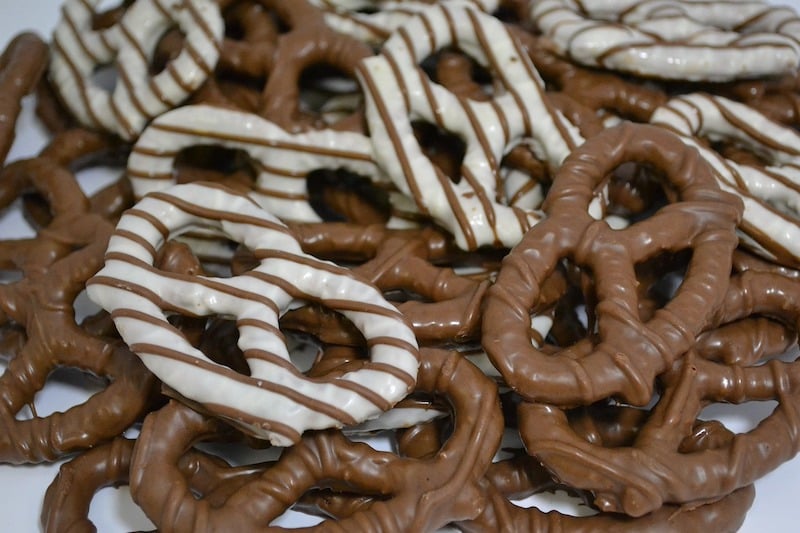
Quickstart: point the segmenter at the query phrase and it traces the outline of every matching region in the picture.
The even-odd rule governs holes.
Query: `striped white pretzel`
[[[685,143],[696,148],[714,168],[720,187],[741,197],[745,206],[740,232],[743,243],[766,258],[795,266],[800,265],[800,135],[794,129],[775,122],[748,106],[722,97],[701,93],[694,93],[673,98],[653,113],[651,123],[671,129],[680,135]],[[750,149],[767,160],[766,166],[758,167],[737,163],[698,143],[697,137],[708,138],[711,142],[724,140],[731,141]]]
[[[305,222],[320,222],[320,218],[309,202],[305,176],[313,170],[324,168],[335,169],[342,168],[379,182],[388,181],[374,162],[371,145],[368,138],[358,133],[329,130],[313,130],[302,133],[289,133],[277,125],[255,114],[229,109],[201,105],[180,107],[158,117],[145,129],[135,144],[128,161],[127,171],[136,199],[140,198],[149,192],[166,188],[174,183],[174,165],[176,156],[184,149],[193,146],[214,145],[245,151],[254,165],[257,175],[255,189],[248,195],[269,212],[284,221]]]
[[[152,372],[179,395],[255,435],[282,446],[296,442],[305,430],[357,424],[385,412],[414,388],[418,367],[418,348],[413,332],[397,309],[385,300],[377,289],[347,270],[304,253],[289,229],[247,197],[220,186],[192,182],[149,194],[123,215],[109,243],[104,268],[86,284],[89,297],[110,313],[123,339]],[[361,367],[329,379],[305,377],[292,363],[278,320],[285,311],[304,302],[316,302],[343,314],[362,332],[371,358]],[[215,230],[248,247],[259,260],[258,266],[244,274],[228,278],[171,274],[153,268],[156,253],[166,240],[197,225]],[[249,377],[210,360],[168,322],[167,315],[176,313],[199,316],[219,315],[235,319],[239,332],[238,344],[251,370]]]
[[[776,75],[795,71],[800,63],[800,20],[792,8],[771,5],[767,2],[743,0],[592,0],[545,0],[531,3],[531,17],[543,34],[551,40],[557,52],[585,65],[606,68],[651,77],[697,81],[723,81],[742,78]]]
[[[428,8],[411,18],[392,35],[378,55],[364,59],[357,72],[365,94],[367,119],[377,161],[399,189],[415,200],[419,210],[452,232],[458,245],[467,250],[486,245],[513,246],[540,217],[536,211],[503,204],[504,189],[500,163],[503,155],[520,142],[526,142],[552,168],[558,167],[571,149],[582,141],[576,129],[544,100],[544,84],[521,46],[502,22],[468,5],[455,2],[445,2]],[[426,57],[450,45],[457,46],[491,71],[503,87],[502,93],[482,102],[461,98],[429,79],[419,65]],[[460,137],[466,146],[458,184],[451,180],[424,155],[412,129],[412,120],[424,120]]]
[[[375,46],[381,45],[391,34],[411,17],[429,6],[429,2],[413,0],[311,0],[312,4],[324,10],[324,18],[327,25],[339,32],[347,34],[362,41]],[[476,7],[488,13],[495,11],[499,6],[499,0],[453,0],[469,2]],[[364,10],[375,10],[370,12],[364,12]]]
[[[224,24],[217,4],[210,0],[139,0],[130,6],[119,21],[107,29],[93,30],[92,20],[100,0],[66,0],[62,9],[62,17],[54,32],[49,74],[63,102],[82,124],[116,134],[126,140],[135,139],[150,119],[180,104],[205,81],[214,69],[219,56]],[[149,74],[150,62],[159,40],[165,31],[177,25],[185,35],[185,42],[182,50],[159,74]],[[91,79],[98,68],[114,63],[118,80],[111,92]]]

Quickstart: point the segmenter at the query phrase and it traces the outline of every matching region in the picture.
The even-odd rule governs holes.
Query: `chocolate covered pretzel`
[[[495,284],[489,290],[484,314],[482,344],[508,384],[527,399],[566,404],[586,403],[613,396],[635,404],[646,404],[652,397],[655,376],[670,366],[693,342],[722,300],[730,271],[729,259],[737,241],[733,231],[742,211],[739,201],[716,188],[712,170],[695,150],[686,149],[681,139],[665,130],[644,125],[624,124],[598,134],[572,153],[556,175],[545,205],[548,216],[527,233],[521,243],[505,258]],[[557,356],[547,355],[532,345],[529,330],[531,312],[541,296],[542,282],[564,257],[594,274],[596,333],[569,347],[562,347]],[[608,173],[627,161],[650,164],[664,173],[678,199],[649,217],[620,230],[613,230],[602,218],[603,185]],[[689,248],[693,252],[684,280],[671,300],[644,322],[639,315],[635,266],[666,251],[677,252]]]
[[[246,529],[261,529],[311,488],[325,486],[335,489],[342,487],[348,492],[382,496],[380,500],[365,510],[333,524],[323,523],[313,529],[332,527],[345,530],[355,528],[366,531],[430,531],[456,520],[474,517],[481,510],[476,484],[491,461],[502,430],[496,391],[492,383],[475,367],[454,352],[424,349],[417,392],[443,396],[451,403],[455,414],[453,431],[438,453],[428,459],[416,460],[374,450],[366,444],[351,442],[336,431],[310,432],[295,446],[286,450],[274,466],[230,496],[224,506],[211,507],[207,502],[195,499],[190,492],[171,488],[187,486],[176,466],[177,460],[191,444],[215,429],[217,422],[174,403],[147,418],[134,451],[131,488],[135,499],[162,531],[238,527]],[[156,482],[167,475],[169,483]]]
[[[86,284],[89,296],[110,312],[124,340],[163,381],[179,395],[200,404],[253,434],[283,444],[296,442],[305,430],[356,424],[390,408],[413,388],[418,365],[416,340],[401,314],[370,284],[342,268],[305,254],[289,229],[247,197],[220,186],[185,183],[147,196],[121,218],[107,249],[104,268]],[[372,360],[363,368],[327,381],[307,379],[292,363],[277,319],[290,308],[303,301],[316,302],[342,313],[362,332]],[[198,225],[248,246],[259,262],[256,268],[232,278],[170,274],[153,268],[156,253],[168,239]],[[192,345],[167,320],[168,312],[195,316],[222,315],[236,317],[240,344],[251,373],[243,375],[215,362]]]
[[[797,69],[800,58],[800,21],[793,9],[758,1],[733,2],[725,1],[704,2],[651,0],[643,2],[624,1],[611,3],[598,1],[546,0],[531,4],[531,16],[535,24],[550,41],[557,52],[587,66],[600,67],[648,77],[697,81],[719,81],[785,74]]]

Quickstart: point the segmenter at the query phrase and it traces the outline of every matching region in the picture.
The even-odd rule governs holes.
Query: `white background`
[[[58,464],[53,465],[17,466],[0,465],[0,514],[6,527],[13,531],[32,532],[40,530],[39,517],[44,491],[57,472]],[[788,531],[797,531],[797,504],[800,485],[800,457],[757,482],[756,500],[741,531],[748,533]],[[0,0],[0,47],[21,30],[36,30],[47,40],[60,14],[53,0]],[[141,530],[151,529],[152,525],[130,501],[127,489],[103,489],[93,503],[90,515],[101,532]],[[17,126],[17,140],[7,161],[35,154],[44,140],[43,132],[30,113],[29,107]],[[65,378],[46,388],[36,399],[36,406],[40,414],[62,409],[64,405],[79,402],[83,394]],[[723,418],[735,430],[745,430],[768,412],[768,405],[756,406],[744,414],[722,409],[717,414],[705,413],[710,416]],[[0,213],[0,239],[21,235],[25,230],[18,211],[13,208]],[[296,516],[289,516],[283,524],[301,525]],[[800,0],[784,3],[800,9]],[[91,180],[97,177],[88,176],[82,179]]]

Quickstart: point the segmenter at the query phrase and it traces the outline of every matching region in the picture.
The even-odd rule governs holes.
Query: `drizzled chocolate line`
[[[304,254],[287,228],[245,196],[218,185],[185,184],[146,196],[135,209],[153,216],[123,215],[109,244],[105,267],[86,285],[89,296],[110,312],[121,335],[151,370],[177,394],[231,419],[245,430],[278,443],[290,443],[306,430],[357,423],[389,408],[413,388],[418,364],[415,338],[402,317],[375,288],[344,269]],[[349,318],[366,340],[371,360],[356,370],[328,379],[307,378],[290,364],[287,345],[278,328],[278,317],[300,299],[325,305]],[[251,271],[228,279],[160,272],[152,266],[154,255],[164,241],[164,229],[175,235],[195,225],[219,232],[251,249],[259,262]],[[166,311],[197,316],[221,315],[237,319],[239,344],[251,373],[245,376],[211,360],[167,321]],[[126,239],[127,234],[140,236],[133,240]],[[290,433],[275,428],[292,428]]]

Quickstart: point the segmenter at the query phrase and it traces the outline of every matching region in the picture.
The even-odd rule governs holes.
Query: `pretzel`
[[[348,224],[322,223],[294,225],[293,229],[305,251],[319,257],[365,261],[353,268],[353,272],[369,280],[387,295],[397,291],[408,291],[412,296],[406,299],[400,297],[394,303],[413,327],[415,335],[420,342],[463,342],[477,337],[479,330],[481,301],[489,284],[487,279],[472,279],[458,274],[453,268],[437,265],[453,252],[443,236],[434,230],[388,230],[383,225],[359,226]],[[292,324],[302,327],[307,318],[295,313],[287,316],[283,324],[290,328]],[[339,337],[345,328],[336,328],[333,333]],[[350,343],[349,339],[337,338],[336,343]]]
[[[740,226],[744,243],[768,259],[792,266],[800,265],[800,189],[800,137],[794,129],[774,122],[748,106],[721,97],[699,93],[693,93],[673,98],[653,114],[651,122],[679,133],[688,145],[696,147],[715,169],[720,187],[741,197],[746,208]],[[699,144],[696,137],[707,138],[715,141],[728,140],[747,147],[767,160],[764,165],[740,164]]]
[[[0,56],[0,116],[4,117],[0,125],[0,164],[4,163],[14,139],[16,122],[22,107],[22,98],[33,90],[46,67],[47,57],[47,46],[40,37],[32,33],[20,33],[11,40]]]
[[[140,363],[118,340],[91,336],[76,323],[73,301],[83,289],[85,281],[99,269],[110,226],[101,219],[88,216],[82,218],[65,217],[47,227],[47,235],[58,244],[72,246],[78,243],[85,244],[82,249],[65,255],[62,250],[52,263],[32,269],[19,281],[1,287],[0,318],[4,321],[9,319],[25,328],[26,342],[9,362],[0,379],[3,401],[0,407],[0,418],[5,429],[0,437],[0,461],[14,463],[50,461],[74,451],[87,448],[119,434],[135,421],[149,404],[154,379]],[[59,366],[67,366],[110,379],[110,383],[83,403],[45,417],[35,416],[28,420],[15,419],[15,414],[32,401],[36,392],[43,387],[51,371]],[[39,246],[54,246],[45,242]]]
[[[503,185],[498,169],[501,155],[517,142],[529,142],[548,165],[555,168],[580,141],[578,134],[543,98],[543,83],[509,30],[499,21],[472,8],[454,3],[443,3],[428,8],[409,20],[384,45],[379,55],[362,60],[357,72],[367,100],[367,118],[377,161],[401,192],[413,199],[422,215],[428,215],[454,234],[457,244],[464,249],[473,250],[482,245],[513,246],[540,217],[535,211],[516,208],[503,203]],[[460,99],[440,85],[430,81],[418,65],[431,54],[450,45],[464,48],[484,67],[490,69],[506,91],[486,103]],[[467,147],[455,183],[424,155],[411,128],[414,120],[422,120],[461,137]]]
[[[641,76],[694,81],[717,81],[772,76],[789,73],[797,69],[800,58],[800,23],[794,10],[758,1],[716,1],[712,3],[672,0],[625,1],[612,3],[598,1],[546,0],[531,4],[531,18],[558,53],[586,66],[599,67]]]
[[[201,85],[213,70],[219,55],[219,46],[224,28],[219,9],[211,0],[140,0],[129,8],[117,23],[108,28],[97,30],[92,29],[92,20],[98,1],[65,0],[62,11],[62,17],[55,30],[49,72],[62,101],[83,125],[111,132],[126,140],[135,139],[150,119],[176,106]],[[186,33],[186,43],[180,54],[168,63],[164,70],[152,77],[148,72],[150,59],[161,34],[172,25],[177,25]],[[115,63],[119,80],[111,93],[90,79],[96,67]]]
[[[373,287],[339,267],[318,260],[302,252],[291,231],[245,196],[217,186],[185,183],[147,196],[121,218],[107,251],[105,267],[86,285],[89,297],[110,312],[124,340],[165,383],[179,394],[254,434],[278,444],[296,442],[305,430],[359,423],[388,409],[413,387],[417,365],[416,339],[400,315]],[[277,321],[281,314],[301,301],[317,302],[342,313],[363,333],[372,359],[363,369],[323,382],[306,378],[292,364]],[[169,275],[152,268],[155,253],[166,239],[198,225],[221,233],[249,248],[259,260],[257,268],[229,279],[200,276]],[[194,316],[223,315],[236,317],[240,337],[238,343],[250,367],[251,375],[243,375],[214,362],[194,347],[167,321],[167,312]]]
[[[605,131],[588,140],[567,159],[554,180],[545,207],[547,218],[532,228],[504,260],[495,284],[488,290],[482,327],[482,344],[507,383],[525,398],[565,405],[583,404],[613,396],[635,405],[645,405],[652,398],[654,378],[689,348],[722,300],[730,271],[730,258],[737,240],[733,231],[741,213],[741,205],[735,198],[717,189],[711,169],[696,151],[686,148],[681,139],[663,129],[651,126],[624,124]],[[530,344],[530,313],[541,297],[541,285],[563,257],[582,269],[590,269],[594,275],[596,334],[548,355]],[[602,218],[603,182],[607,174],[626,161],[649,164],[662,171],[680,200],[621,230],[613,230]],[[647,321],[640,320],[634,266],[667,251],[676,252],[689,248],[693,252],[683,281],[673,297]]]
[[[523,432],[526,448],[542,460],[559,479],[594,492],[596,504],[602,509],[638,516],[660,506],[663,501],[680,503],[719,497],[735,489],[749,484],[793,457],[800,448],[798,437],[797,363],[772,360],[762,365],[757,364],[795,344],[799,317],[794,283],[785,277],[760,273],[745,273],[734,279],[721,310],[715,318],[714,327],[730,324],[729,328],[712,330],[665,376],[666,388],[644,427],[630,447],[605,449],[587,443],[569,432],[562,412],[544,404],[524,406],[523,425],[531,429]],[[701,451],[685,450],[682,441],[689,433],[698,432],[694,419],[702,408],[713,402],[743,403],[772,399],[778,400],[778,407],[754,429],[734,436],[724,445]],[[762,322],[742,319],[755,314],[777,317],[792,333],[787,336],[781,327],[765,329]],[[733,351],[735,366],[716,361],[721,343]]]
[[[355,173],[381,179],[381,175],[373,160],[372,148],[367,138],[357,133],[322,130],[296,134],[288,133],[277,125],[258,116],[233,110],[202,106],[185,106],[159,116],[142,134],[134,146],[128,162],[128,175],[136,197],[140,198],[151,191],[164,189],[174,182],[173,171],[175,159],[184,148],[209,143],[227,148],[246,151],[257,171],[256,186],[250,195],[261,206],[283,220],[317,222],[321,219],[309,203],[306,179],[309,172],[322,168],[344,168]]]
[[[308,433],[298,444],[284,451],[276,465],[266,471],[254,482],[246,485],[229,497],[224,506],[214,507],[193,498],[175,465],[183,451],[213,430],[219,424],[174,402],[146,419],[134,451],[131,481],[131,494],[162,531],[224,528],[261,529],[312,487],[344,487],[348,492],[383,496],[369,508],[335,524],[325,523],[313,527],[313,531],[334,527],[341,530],[378,531],[431,531],[451,521],[475,516],[480,509],[475,486],[490,463],[502,432],[502,426],[495,386],[479,370],[454,352],[424,349],[416,392],[445,396],[452,405],[455,414],[453,431],[436,456],[423,460],[400,457],[392,453],[377,451],[363,443],[351,442],[335,431]]]
[[[91,502],[96,492],[105,487],[127,485],[129,480],[130,464],[135,441],[120,437],[81,454],[61,466],[56,477],[47,488],[42,509],[41,524],[46,533],[62,531],[93,530],[95,526],[88,516]],[[259,467],[232,467],[217,457],[195,450],[191,450],[181,457],[177,467],[186,478],[190,489],[213,504],[223,503],[230,493],[259,473]]]
[[[353,2],[336,0],[311,0],[313,4],[323,11],[326,24],[338,32],[352,36],[375,47],[379,47],[401,26],[414,16],[429,6],[431,2],[407,0],[366,0]],[[488,13],[495,11],[501,3],[497,0],[468,0],[470,5]],[[374,9],[374,12],[364,12],[363,9]]]

